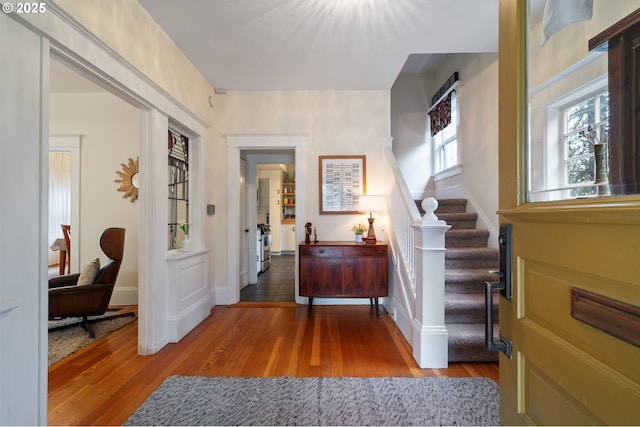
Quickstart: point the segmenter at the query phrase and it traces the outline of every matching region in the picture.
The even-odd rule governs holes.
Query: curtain
[[[48,239],[50,245],[58,238],[63,238],[61,227],[62,224],[70,224],[71,216],[71,152],[49,152],[49,217],[48,222],[49,226]],[[48,265],[55,265],[59,263],[59,258],[60,252],[48,249]]]
[[[448,93],[450,94],[443,99],[428,113],[430,118],[431,130],[431,136],[435,135],[442,130],[449,124],[451,123],[451,103],[452,93]]]

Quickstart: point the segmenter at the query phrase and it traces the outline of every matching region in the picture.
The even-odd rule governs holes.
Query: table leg
[[[379,317],[379,299],[377,296],[375,299],[375,308],[376,316]]]
[[[313,297],[309,297],[308,306],[308,317],[310,317],[312,313],[312,307]]]
[[[60,250],[59,269],[59,275],[64,275],[65,271],[66,262],[67,254],[65,250]]]

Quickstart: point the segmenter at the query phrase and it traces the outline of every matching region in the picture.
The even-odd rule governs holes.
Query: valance
[[[439,103],[430,110],[428,114],[429,114],[431,126],[431,136],[435,135],[442,130],[451,123],[451,103],[452,91],[446,97],[442,99]]]

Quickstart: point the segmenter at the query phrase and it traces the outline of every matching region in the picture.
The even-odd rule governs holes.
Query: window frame
[[[436,181],[460,174],[462,171],[460,160],[460,140],[459,136],[460,122],[460,107],[457,81],[452,87],[450,91],[451,95],[451,123],[435,135],[431,136],[433,160],[433,174],[434,181]],[[455,161],[450,164],[444,162],[446,155],[445,147],[455,142]],[[450,129],[453,129],[450,135],[444,136]],[[443,96],[448,96],[448,93]]]

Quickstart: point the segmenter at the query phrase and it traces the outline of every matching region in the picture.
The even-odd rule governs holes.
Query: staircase
[[[476,229],[477,213],[466,213],[467,199],[438,199],[439,207],[434,213],[452,227],[445,235],[445,322],[449,336],[448,352],[449,362],[481,362],[498,360],[498,353],[485,349],[485,282],[498,280],[497,275],[489,272],[499,269],[499,253],[497,249],[488,248],[487,243],[489,234],[487,230]],[[494,335],[498,337],[497,328],[498,317],[497,312],[498,296],[494,295],[495,316]]]

